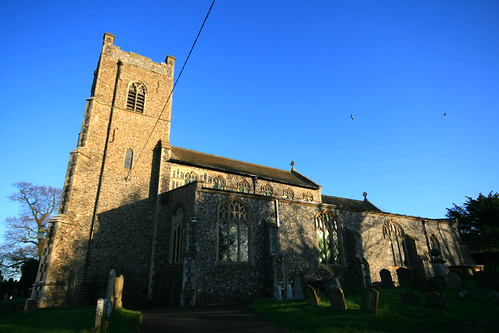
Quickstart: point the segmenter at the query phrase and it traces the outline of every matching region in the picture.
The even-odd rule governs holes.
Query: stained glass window
[[[232,199],[221,204],[218,209],[218,260],[225,262],[249,262],[250,258],[250,246],[251,220],[250,211],[247,205],[237,199]]]
[[[341,262],[340,244],[339,235],[339,223],[337,217],[329,211],[324,211],[316,217],[315,226],[318,238],[320,258],[319,257],[320,262],[328,264],[340,264]]]

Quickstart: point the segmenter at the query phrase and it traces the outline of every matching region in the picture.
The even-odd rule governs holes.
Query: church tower
[[[149,274],[149,269],[154,229],[155,206],[160,184],[161,163],[170,150],[171,97],[175,58],[168,56],[164,63],[157,63],[148,58],[131,52],[127,53],[114,45],[115,36],[105,32],[103,45],[91,90],[91,95],[87,102],[77,148],[71,152],[59,213],[51,222],[32,298],[38,300],[41,307],[63,304],[65,299],[82,301],[89,294],[85,290],[89,284],[102,284],[111,268],[116,269],[118,274],[126,274],[131,279]]]

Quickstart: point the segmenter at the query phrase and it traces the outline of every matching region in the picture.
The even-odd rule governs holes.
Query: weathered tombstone
[[[104,312],[104,299],[100,298],[99,298],[97,302],[96,312],[95,321],[95,327],[96,331],[100,331],[101,326],[102,324]]]
[[[291,283],[287,282],[286,287],[286,298],[289,300],[293,298],[292,289]]]
[[[316,307],[320,305],[320,301],[317,295],[315,290],[312,286],[308,285],[306,285],[304,290],[305,298],[305,299],[309,305]]]
[[[444,309],[447,309],[447,305],[446,300],[444,295],[442,295],[436,291],[428,291],[430,292],[425,292],[424,295],[426,302],[426,306],[429,307]]]
[[[278,300],[282,300],[282,288],[281,283],[275,283],[274,286],[273,298]]]
[[[443,259],[437,258],[438,259],[433,259],[431,262],[435,278],[443,278],[445,277],[447,268],[446,267]]]
[[[406,291],[402,296],[402,302],[408,304],[418,306],[422,305],[421,304],[419,297],[416,293],[410,291]]]
[[[381,281],[382,283],[382,287],[387,288],[393,288],[394,286],[394,285],[390,271],[389,271],[386,269],[382,269],[380,272]]]
[[[468,300],[472,299],[472,294],[466,289],[459,289],[456,293],[456,297],[461,300]]]
[[[331,305],[331,307],[335,310],[347,310],[347,305],[345,299],[344,294],[342,289],[337,287],[332,286],[328,288],[328,295],[330,299]]]
[[[404,287],[406,286],[410,286],[411,282],[412,282],[411,275],[410,271],[406,268],[405,267],[401,267],[396,270],[399,284]]]
[[[362,257],[360,261],[361,262],[361,266],[363,281],[363,286],[365,287],[369,287],[371,284],[370,270],[368,261],[363,257]]]
[[[376,289],[372,288],[364,288],[363,290],[361,302],[361,312],[363,313],[375,315],[377,314],[378,310],[379,293]]]
[[[111,269],[111,270],[109,274],[108,284],[107,288],[105,304],[106,315],[110,317],[113,308],[112,301],[113,301],[114,289],[116,275],[114,269]]]
[[[463,284],[461,278],[458,274],[453,272],[448,272],[446,280],[447,288],[453,290],[458,290],[463,287],[462,286]]]
[[[115,282],[113,294],[113,309],[117,309],[122,307],[122,297],[124,282],[124,277],[125,276],[121,275],[115,279]]]
[[[302,269],[299,267],[297,267],[294,272],[293,275],[293,299],[296,300],[304,300],[305,297],[304,292],[305,282],[305,278]]]

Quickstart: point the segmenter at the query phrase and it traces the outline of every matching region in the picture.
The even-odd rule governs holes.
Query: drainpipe
[[[101,190],[102,186],[104,169],[105,165],[111,130],[112,120],[113,116],[118,84],[120,76],[121,71],[121,67],[123,63],[120,59],[117,63],[117,71],[113,96],[109,118],[107,131],[104,149],[103,156],[97,189],[96,197],[93,211],[91,224],[89,234],[86,256],[84,270],[84,277],[86,280],[90,258],[91,247],[94,229],[95,222],[97,214],[98,207]]]

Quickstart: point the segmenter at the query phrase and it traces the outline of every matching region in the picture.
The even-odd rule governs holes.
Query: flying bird
[[[353,121],[354,119],[354,117],[351,113],[350,117]]]
[[[443,116],[446,116],[448,114],[444,113]]]

